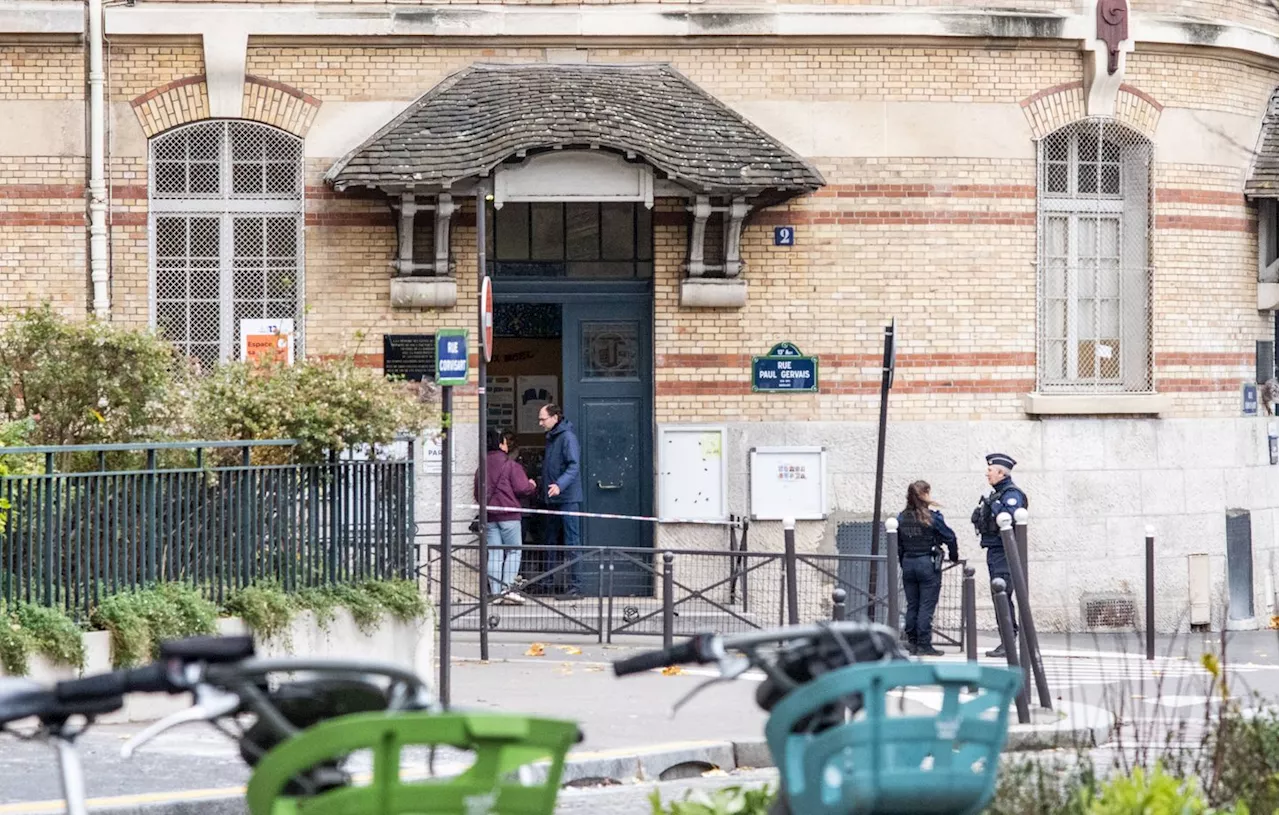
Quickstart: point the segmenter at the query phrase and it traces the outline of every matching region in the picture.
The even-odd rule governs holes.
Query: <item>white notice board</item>
[[[788,517],[798,520],[824,520],[828,513],[828,492],[826,450],[822,447],[756,447],[749,451],[750,502],[751,518],[755,520],[781,520]]]
[[[659,427],[659,517],[664,518],[699,520],[727,520],[727,470],[725,462],[726,430],[723,426],[679,425]]]

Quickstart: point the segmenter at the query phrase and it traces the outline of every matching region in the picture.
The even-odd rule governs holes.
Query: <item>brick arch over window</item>
[[[1084,82],[1077,81],[1043,89],[1019,102],[1037,141],[1051,133],[1087,117]],[[1150,95],[1129,84],[1122,84],[1117,95],[1115,120],[1149,139],[1153,139],[1163,106]]]
[[[1147,393],[1153,390],[1151,363],[1151,314],[1152,142],[1138,131],[1112,119],[1095,117],[1069,123],[1037,141],[1037,223],[1038,390],[1043,393]]]
[[[209,118],[210,110],[207,81],[203,74],[181,78],[157,87],[133,99],[131,105],[146,136],[150,138],[175,127]],[[270,125],[300,137],[305,137],[321,104],[320,100],[292,86],[253,75],[246,75],[241,113],[242,118]]]

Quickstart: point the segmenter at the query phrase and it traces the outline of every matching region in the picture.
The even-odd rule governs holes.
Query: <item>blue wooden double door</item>
[[[581,473],[584,512],[639,517],[651,517],[653,504],[653,338],[652,297],[651,288],[599,286],[593,290],[580,284],[572,291],[556,291],[544,283],[535,293],[515,282],[495,281],[495,301],[500,309],[504,303],[556,304],[561,317],[561,399],[566,418],[573,422],[581,447]],[[605,570],[596,557],[580,564],[584,594],[594,594],[610,589],[616,596],[643,595],[651,592],[651,572],[636,562],[650,559],[619,553],[605,559]],[[588,552],[595,547],[641,548],[653,546],[653,525],[646,521],[594,518],[581,519],[583,545]],[[495,338],[496,353],[501,353],[502,338]]]

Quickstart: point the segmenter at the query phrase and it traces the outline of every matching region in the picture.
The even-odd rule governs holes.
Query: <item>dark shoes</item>
[[[1006,658],[1006,651],[1002,643],[994,649],[986,652],[985,655],[991,658]]]
[[[945,653],[935,648],[931,646],[917,647],[912,652],[917,656],[937,657],[946,655]]]

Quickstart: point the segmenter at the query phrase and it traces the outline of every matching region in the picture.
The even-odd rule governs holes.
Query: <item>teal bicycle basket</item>
[[[789,693],[776,704],[766,725],[767,744],[781,773],[791,811],[800,815],[971,815],[981,812],[993,796],[999,755],[1007,739],[1009,707],[1023,680],[1018,671],[969,663],[921,663],[896,661],[851,665],[823,675]],[[853,694],[862,694],[865,706],[849,722],[815,733],[792,732],[796,725],[816,711]],[[888,705],[898,706],[898,700],[885,698],[891,690],[910,687],[942,689],[942,707],[937,713],[887,715]],[[961,693],[977,690],[971,698],[961,699]]]

